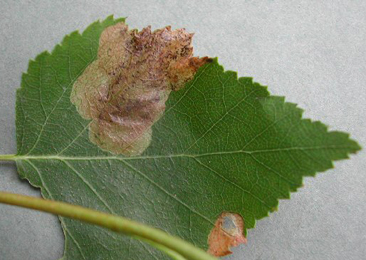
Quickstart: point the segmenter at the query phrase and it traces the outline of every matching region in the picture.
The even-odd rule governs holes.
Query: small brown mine
[[[151,32],[150,26],[141,31],[129,30],[127,24],[119,23],[104,30],[100,38],[98,53],[98,58],[86,68],[82,75],[74,83],[70,99],[79,113],[83,118],[92,120],[89,126],[89,134],[90,140],[101,148],[110,152],[129,156],[141,154],[150,144],[152,136],[152,126],[163,114],[165,110],[165,104],[171,91],[179,90],[190,80],[192,80],[198,68],[208,62],[209,58],[205,57],[201,58],[193,57],[193,48],[191,44],[193,34],[187,33],[185,29],[171,30],[170,26]]]
[[[243,218],[239,214],[224,212],[219,217],[215,223],[214,227],[211,231],[208,238],[208,243],[209,247],[208,251],[211,255],[220,257],[231,254],[230,248],[241,244],[245,244],[247,241],[243,234],[244,224]]]

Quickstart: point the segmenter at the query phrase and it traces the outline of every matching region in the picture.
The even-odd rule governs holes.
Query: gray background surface
[[[0,154],[16,153],[15,132],[15,91],[20,84],[21,73],[27,70],[28,60],[44,50],[51,50],[65,35],[76,29],[82,30],[92,22],[114,13],[116,17],[127,16],[130,27],[141,28],[150,24],[156,29],[170,24],[175,28],[184,27],[195,33],[194,41],[195,53],[199,55],[217,56],[226,69],[238,71],[240,76],[253,76],[256,81],[266,85],[273,94],[286,96],[287,100],[296,103],[305,110],[305,117],[323,121],[333,129],[348,131],[363,147],[366,143],[366,122],[365,118],[366,98],[366,0],[320,1],[302,1],[296,0],[268,1],[216,1],[212,0],[198,1],[135,1],[62,1],[0,0]],[[303,189],[292,195],[292,199],[280,202],[279,211],[258,222],[255,230],[249,230],[248,245],[235,249],[235,254],[225,259],[323,259],[366,259],[366,170],[365,150],[349,160],[335,163],[336,168],[313,178],[305,178]],[[53,260],[61,257],[63,250],[63,235],[57,217],[9,206],[0,205],[0,260],[26,259]],[[39,191],[31,187],[27,182],[19,180],[14,165],[10,163],[0,163],[0,189],[39,197]]]

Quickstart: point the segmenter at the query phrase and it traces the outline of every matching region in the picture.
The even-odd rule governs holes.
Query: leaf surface
[[[243,217],[246,229],[255,227],[255,221],[276,210],[279,199],[289,198],[289,194],[301,187],[303,177],[332,168],[332,161],[348,158],[348,153],[354,153],[361,148],[343,132],[331,132],[321,123],[302,118],[302,110],[291,103],[286,103],[282,97],[270,96],[266,88],[248,78],[237,78],[236,72],[224,71],[216,59],[200,68],[192,81],[181,90],[170,95],[164,115],[154,124],[151,144],[143,154],[131,157],[117,156],[102,150],[90,142],[88,135],[89,120],[82,119],[70,101],[72,86],[88,65],[96,59],[100,34],[104,29],[121,21],[108,17],[105,21],[92,24],[81,34],[75,32],[69,35],[50,53],[42,53],[35,60],[30,62],[28,72],[23,75],[21,88],[17,92],[16,120],[17,130],[17,165],[20,175],[42,190],[42,195],[46,198],[68,202],[127,217],[162,229],[189,241],[202,248],[208,248],[207,239],[218,217],[224,212],[238,213]],[[118,235],[100,228],[60,217],[66,238],[64,259],[166,259],[161,253],[136,240]]]

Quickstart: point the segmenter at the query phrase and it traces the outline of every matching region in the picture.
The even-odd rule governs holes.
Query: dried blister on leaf
[[[244,227],[244,223],[243,219],[239,214],[224,212],[218,218],[215,223],[214,227],[211,231],[208,238],[208,243],[209,247],[208,251],[211,255],[220,257],[231,254],[230,248],[241,244],[245,244],[247,241],[243,233]]]
[[[110,152],[129,156],[141,154],[150,144],[152,136],[152,126],[163,114],[165,110],[165,104],[171,91],[180,90],[187,82],[193,78],[198,69],[211,59],[205,57],[201,58],[193,57],[193,50],[191,43],[193,34],[187,33],[184,28],[172,31],[169,26],[152,32],[149,26],[141,31],[129,30],[127,25],[122,22],[105,29],[100,38],[98,53],[98,58],[86,68],[82,75],[74,83],[70,101],[76,106],[78,112],[83,118],[92,120],[89,126],[89,132],[90,140],[101,148]]]

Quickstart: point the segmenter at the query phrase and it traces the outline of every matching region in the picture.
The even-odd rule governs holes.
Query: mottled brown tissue
[[[161,117],[165,110],[165,104],[171,91],[175,91],[184,87],[185,83],[192,79],[198,68],[210,60],[206,57],[201,58],[193,57],[193,50],[191,43],[193,34],[187,33],[184,29],[172,30],[168,27],[151,32],[150,26],[141,31],[133,30],[128,30],[128,26],[123,23],[119,23],[104,30],[100,38],[97,60],[90,64],[74,84],[71,96],[71,101],[76,107],[78,112],[83,118],[92,120],[89,126],[89,132],[90,140],[101,148],[115,154],[121,154],[129,156],[141,154],[150,144],[152,136],[152,125]]]
[[[211,255],[220,257],[225,256],[231,254],[230,248],[237,246],[241,244],[246,244],[247,240],[243,234],[244,227],[244,223],[243,219],[239,214],[224,212],[219,217],[215,223],[215,225],[211,231],[208,238],[208,243],[209,247],[208,251]]]

